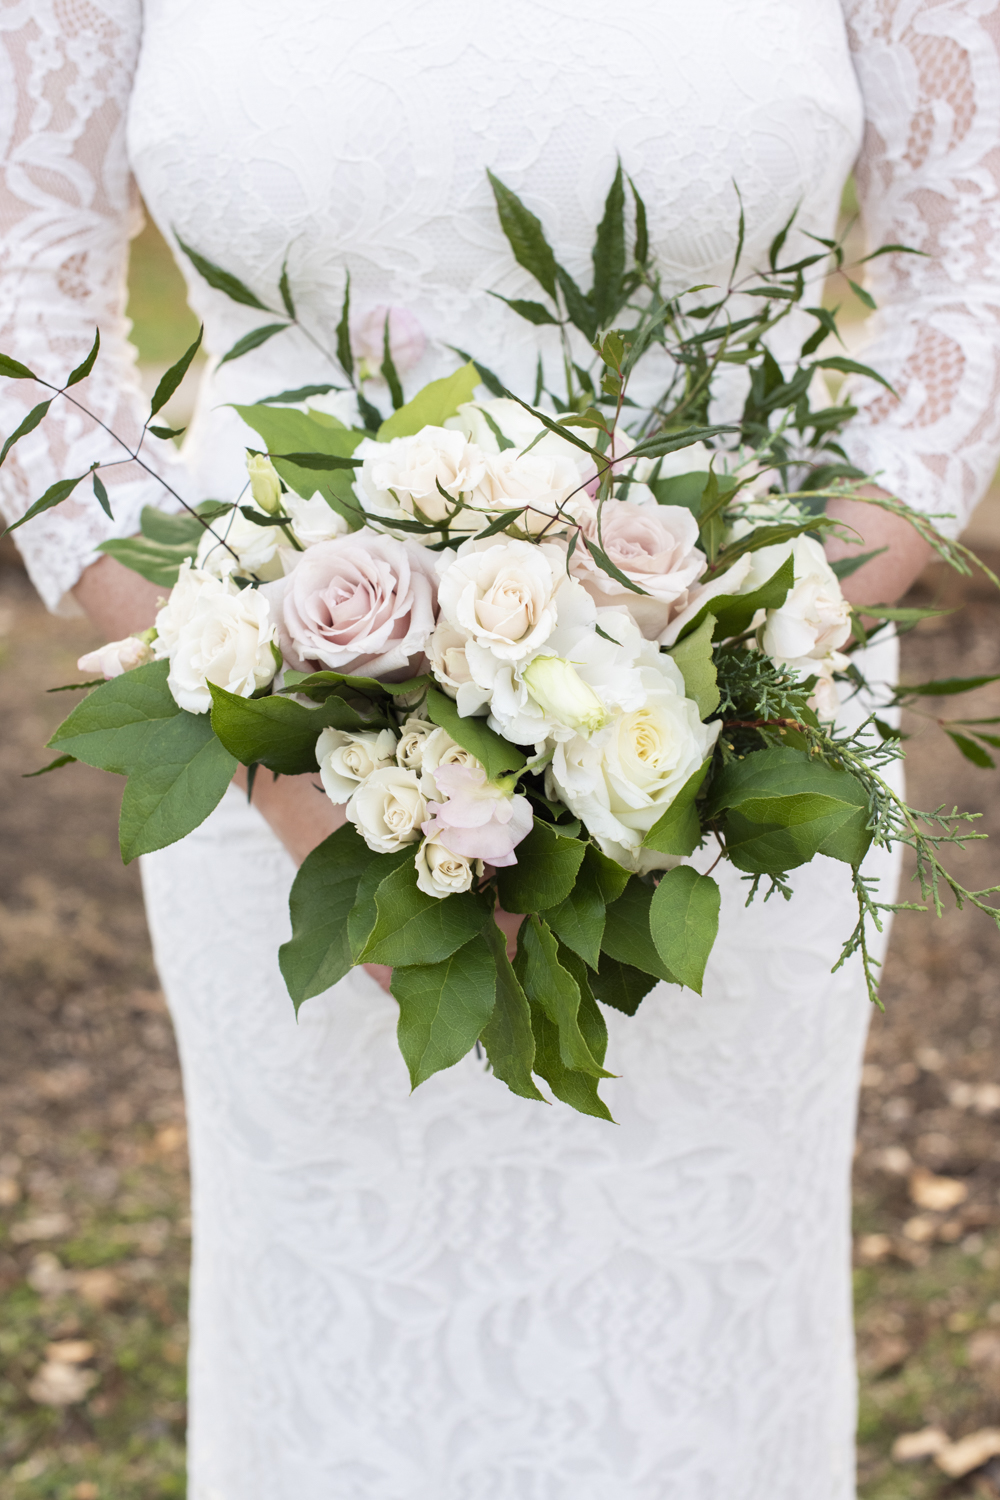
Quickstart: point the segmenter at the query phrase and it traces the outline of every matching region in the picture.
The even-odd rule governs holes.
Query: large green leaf
[[[495,198],[501,225],[517,262],[534,277],[554,301],[556,296],[556,264],[554,255],[545,237],[540,220],[527,209],[518,196],[490,172],[487,173]]]
[[[670,855],[686,857],[701,843],[702,833],[696,805],[696,798],[713,759],[710,755],[684,785],[667,809],[644,837],[642,846]]]
[[[124,539],[111,539],[97,545],[96,550],[115,559],[123,565],[149,581],[165,589],[171,589],[177,581],[181,564],[187,558],[193,559],[197,551],[197,542],[187,542],[170,545],[138,536]]]
[[[620,161],[605,204],[604,216],[598,227],[592,254],[594,270],[593,290],[591,296],[599,327],[606,327],[621,306],[621,294],[625,265],[624,186],[622,167]]]
[[[213,701],[212,725],[220,740],[235,757],[245,765],[259,764],[279,774],[291,775],[318,771],[315,747],[320,731],[328,726],[348,730],[384,726],[384,719],[366,720],[340,697],[330,697],[320,706],[312,710],[276,694],[256,700],[243,698],[209,683]]]
[[[179,709],[167,686],[168,662],[150,663],[102,684],[74,709],[48,742],[54,748],[90,765],[128,776],[120,819],[120,841],[124,862],[179,840],[201,823],[217,805],[231,781],[237,763],[214,736],[208,715],[192,715]]]
[[[653,895],[653,889],[637,878],[632,878],[623,895],[607,908],[605,930],[602,942],[602,952],[611,958],[663,980],[673,983],[679,982],[663,960],[654,944],[650,928],[650,907]]]
[[[264,405],[237,405],[233,408],[262,439],[271,454],[317,454],[347,459],[351,456],[365,434],[343,426],[324,414],[323,418],[291,409],[278,410]],[[352,491],[353,479],[349,472],[335,473],[321,472],[279,457],[272,460],[278,473],[289,487],[304,498],[309,498],[318,491],[356,529],[364,520]]]
[[[377,435],[379,441],[388,441],[396,437],[413,435],[426,426],[442,426],[445,420],[457,414],[459,406],[471,401],[475,389],[480,383],[479,372],[471,361],[449,376],[426,385],[410,402],[403,405],[382,423]]]
[[[594,873],[601,896],[606,904],[616,901],[624,892],[631,877],[630,872],[602,852],[594,845],[589,845],[585,856],[586,864]]]
[[[589,976],[592,993],[602,1002],[630,1016],[635,1014],[641,1001],[659,983],[658,979],[629,964],[602,953],[598,971]]]
[[[318,845],[304,860],[295,878],[289,900],[293,937],[279,948],[279,966],[297,1011],[302,1003],[338,982],[354,963],[347,938],[347,917],[355,902],[359,880],[377,856],[358,835],[353,825],[348,822]]]
[[[347,940],[354,964],[359,963],[377,919],[376,893],[379,887],[398,867],[413,863],[416,847],[413,843],[388,854],[378,854],[367,867],[357,883],[355,901],[348,914],[347,925]]]
[[[494,1011],[480,1038],[494,1073],[515,1094],[525,1098],[545,1101],[532,1078],[535,1053],[535,1045],[529,1004],[507,956],[505,936],[492,921],[484,930],[484,935],[491,948],[496,972],[496,994]]]
[[[518,913],[538,912],[563,903],[573,887],[587,847],[582,841],[557,834],[552,827],[536,818],[531,831],[515,849],[516,865],[498,870],[497,877],[500,900],[505,910]]]
[[[438,899],[418,890],[415,864],[412,859],[389,874],[375,892],[376,920],[361,956],[364,962],[380,963],[398,967],[435,964],[443,961],[482,930],[491,917],[489,904],[484,897],[471,891]]]
[[[717,682],[717,672],[713,655],[713,636],[718,621],[709,614],[695,630],[686,635],[669,653],[683,675],[686,696],[695,702],[702,720],[707,719],[718,707],[721,697]]]
[[[558,1029],[549,1019],[540,1005],[532,1000],[530,1007],[532,1027],[535,1039],[534,1072],[546,1081],[556,1098],[569,1105],[580,1113],[611,1121],[613,1117],[598,1092],[598,1079],[590,1074],[566,1068],[561,1058]]]
[[[684,627],[680,637],[681,642],[698,630],[708,615],[714,615],[717,620],[716,637],[719,641],[742,635],[749,627],[758,609],[779,609],[794,583],[794,559],[789,555],[772,576],[756,590],[745,594],[722,593],[707,601]]]
[[[526,755],[490,729],[483,717],[461,717],[454,701],[436,689],[430,688],[427,693],[426,704],[427,717],[438,726],[444,728],[454,741],[479,759],[489,780],[496,781],[508,773],[520,770],[526,763]]]
[[[469,1052],[492,1017],[495,1002],[496,972],[490,946],[480,934],[440,963],[394,969],[390,988],[400,1007],[397,1037],[414,1088],[438,1071],[453,1065]]]
[[[600,959],[601,943],[604,931],[606,902],[602,893],[599,866],[593,857],[599,852],[589,845],[572,889],[562,903],[544,912],[544,919],[563,943],[591,967],[597,969]]]
[[[650,906],[650,927],[654,943],[664,962],[680,982],[701,995],[705,966],[718,932],[720,904],[720,888],[710,876],[700,874],[689,865],[681,865],[666,873],[659,882]]]
[[[546,924],[533,914],[521,925],[514,967],[516,976],[531,1004],[539,1006],[557,1031],[560,1060],[565,1068],[599,1077],[608,1076],[591,1052],[579,1025],[580,989],[572,973],[560,962],[557,941]]]

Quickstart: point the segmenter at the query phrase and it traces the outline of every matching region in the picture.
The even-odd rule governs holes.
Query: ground
[[[189,1234],[182,1098],[172,1034],[151,963],[136,868],[122,868],[114,844],[119,781],[78,764],[33,780],[20,777],[48,760],[43,741],[74,699],[41,690],[76,679],[75,656],[93,640],[86,624],[47,617],[8,552],[0,572],[0,665],[6,730],[0,748],[0,1028],[0,1500],[150,1500],[183,1495],[185,1295]],[[1000,1494],[1000,1461],[953,1482],[928,1458],[901,1465],[889,1456],[897,1435],[937,1426],[953,1440],[1000,1424],[1000,991],[996,979],[1000,938],[988,919],[967,910],[935,922],[913,912],[897,919],[884,984],[885,1015],[874,1013],[861,1107],[857,1169],[857,1294],[861,1370],[860,1493],[867,1500]],[[1000,600],[933,569],[921,592],[969,602],[961,612],[924,624],[904,641],[904,674],[913,679],[1000,671]],[[965,762],[932,724],[909,721],[910,795],[919,807],[948,802],[988,810],[983,827],[1000,834],[996,775]],[[967,883],[986,885],[997,870],[996,845],[974,845],[955,861]],[[965,717],[1000,713],[999,685],[938,706]]]

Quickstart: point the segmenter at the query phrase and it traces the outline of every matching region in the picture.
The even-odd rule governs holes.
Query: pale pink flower
[[[122,640],[110,642],[94,651],[85,654],[77,662],[78,671],[89,673],[100,673],[107,679],[114,678],[133,668],[143,665],[153,660],[153,652],[150,646],[133,635]]]
[[[516,865],[514,849],[532,828],[533,815],[530,804],[524,796],[506,794],[488,781],[482,768],[458,764],[442,764],[434,770],[435,786],[448,797],[444,803],[428,802],[428,811],[433,815],[423,826],[423,833],[429,840],[435,840],[453,853],[471,860],[480,859],[496,867]]]
[[[402,541],[366,529],[311,546],[297,556],[292,573],[263,587],[279,621],[280,644],[286,660],[297,669],[331,669],[342,672],[376,676],[403,675],[421,661],[423,650],[435,623],[436,577],[433,555],[409,540]]]
[[[407,373],[418,365],[426,349],[426,337],[420,323],[408,308],[379,305],[374,307],[351,327],[351,343],[357,357],[366,362],[373,372],[380,372],[384,356],[384,332],[387,315],[389,322],[389,345],[392,361],[398,374]]]
[[[688,591],[706,567],[706,557],[698,548],[699,527],[691,511],[681,506],[641,505],[629,501],[606,500],[600,514],[600,543],[611,562],[631,581],[646,592],[642,595],[634,593],[603,570],[584,545],[583,537],[598,543],[598,520],[596,507],[583,525],[583,535],[573,554],[569,569],[601,607],[627,608],[647,639],[657,639],[670,621],[688,602]]]

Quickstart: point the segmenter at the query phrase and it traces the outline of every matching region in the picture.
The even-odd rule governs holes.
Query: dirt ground
[[[183,1112],[174,1042],[151,963],[136,870],[121,867],[114,838],[120,783],[78,764],[30,781],[21,775],[47,762],[44,740],[74,700],[42,689],[76,679],[75,657],[93,641],[85,624],[47,617],[8,553],[0,572],[0,671],[5,716],[0,744],[0,1300],[0,1500],[154,1500],[183,1494],[185,1287],[189,1242]],[[988,919],[967,910],[936,922],[912,913],[897,919],[884,985],[885,1015],[874,1015],[862,1097],[857,1164],[857,1286],[862,1397],[859,1483],[863,1500],[922,1500],[926,1497],[1000,1496],[1000,1439],[980,1436],[963,1458],[954,1441],[1000,1425],[1000,937]],[[912,679],[1000,672],[1000,600],[935,568],[916,593],[968,604],[960,613],[924,624],[904,641],[904,674]],[[980,828],[1000,836],[999,774],[969,766],[933,726],[910,720],[910,797],[921,808],[954,803],[986,812]],[[954,860],[967,884],[1000,879],[997,845],[975,844]],[[893,1459],[897,1438],[930,1429],[925,1448],[950,1443],[941,1460],[968,1472],[952,1478],[931,1458]],[[1000,714],[1000,683],[940,706],[961,717]]]

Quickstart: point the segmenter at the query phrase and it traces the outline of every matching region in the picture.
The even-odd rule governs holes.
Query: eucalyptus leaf
[[[37,380],[38,378],[28,367],[8,356],[0,354],[0,377],[15,379],[28,379]]]
[[[621,289],[625,269],[624,180],[620,160],[605,204],[604,215],[598,227],[592,254],[594,273],[592,300],[599,328],[605,327],[616,314],[621,304]]]
[[[71,494],[86,475],[80,475],[73,478],[58,481],[51,485],[39,499],[30,506],[23,516],[6,527],[0,536],[5,536],[18,529],[36,516],[60,504]]]
[[[505,303],[517,314],[535,326],[559,325],[559,319],[540,303],[528,300],[508,298],[491,291],[490,295]]]
[[[100,330],[95,328],[95,337],[90,349],[82,362],[75,367],[67,378],[64,389],[67,389],[79,383],[90,374],[94,366],[100,347]]]

